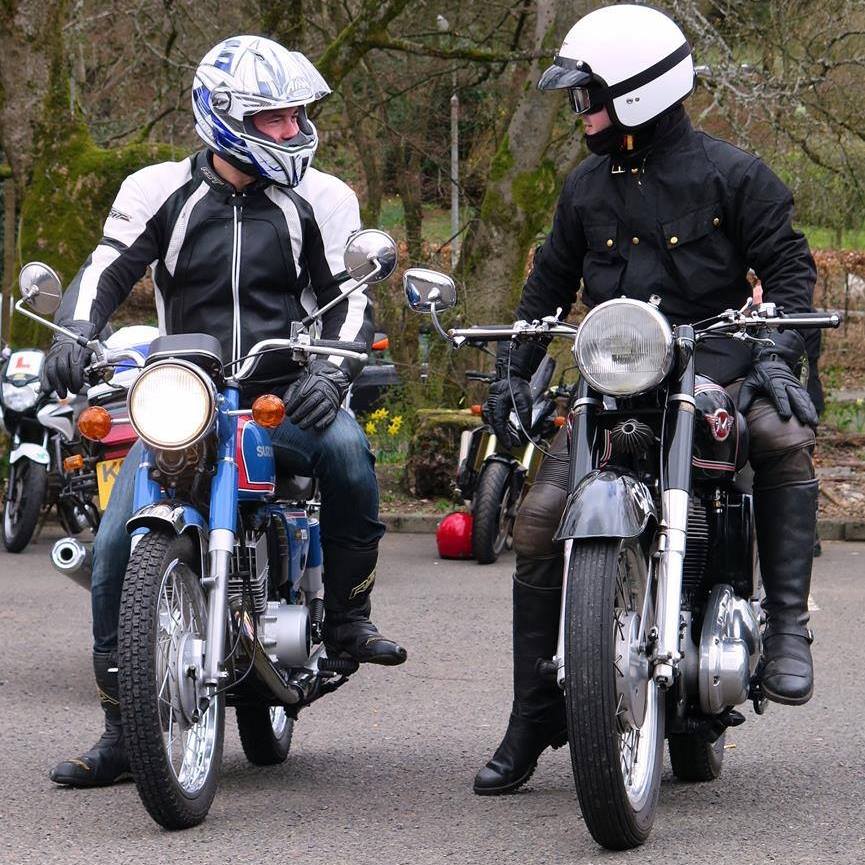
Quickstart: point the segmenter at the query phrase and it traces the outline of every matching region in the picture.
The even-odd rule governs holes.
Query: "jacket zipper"
[[[235,198],[233,210],[234,222],[232,264],[233,325],[232,352],[232,360],[237,360],[241,355],[240,301],[239,296],[242,226],[242,204],[238,205]]]

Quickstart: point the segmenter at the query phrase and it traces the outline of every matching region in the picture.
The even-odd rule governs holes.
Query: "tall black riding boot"
[[[807,625],[809,620],[808,604],[815,537],[818,481],[811,480],[757,491],[754,496],[761,572],[764,586],[767,623],[763,638],[763,656],[760,667],[762,688],[767,698],[775,702],[792,705],[804,704],[811,698],[813,690],[813,667],[810,647],[813,637]]]
[[[555,653],[558,635],[561,587],[550,588],[527,585],[515,577],[513,584],[513,623],[514,699],[506,735],[490,760],[477,774],[474,783],[474,792],[479,795],[498,795],[513,792],[530,779],[540,756],[547,747],[559,748],[567,742],[567,735],[563,694],[556,683],[543,678],[537,672],[538,659],[550,660]],[[535,564],[556,571],[552,583],[561,579],[561,558],[557,557]]]
[[[105,653],[93,652],[94,672],[100,701],[105,717],[105,729],[100,739],[91,749],[82,755],[60,763],[50,772],[50,779],[57,784],[79,787],[95,787],[108,786],[132,777],[123,737],[118,692],[117,658],[115,653]]]
[[[324,628],[324,640],[328,651],[335,655],[345,653],[361,663],[372,663],[389,666],[401,665],[407,658],[406,650],[380,633],[370,620],[371,606],[370,594],[374,583],[378,548],[354,549],[326,545],[324,549],[325,615]]]

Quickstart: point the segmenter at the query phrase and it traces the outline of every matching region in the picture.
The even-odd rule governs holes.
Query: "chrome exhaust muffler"
[[[56,542],[52,548],[51,557],[52,563],[56,569],[82,587],[90,592],[91,586],[92,564],[92,549],[73,537],[65,537]]]

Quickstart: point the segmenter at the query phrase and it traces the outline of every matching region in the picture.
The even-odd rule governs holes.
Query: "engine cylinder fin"
[[[699,602],[710,549],[710,530],[705,504],[696,496],[692,496],[689,505],[686,551],[683,566],[682,600],[684,609],[693,610]]]

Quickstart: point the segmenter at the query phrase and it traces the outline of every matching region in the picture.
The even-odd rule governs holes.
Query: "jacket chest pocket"
[[[724,231],[722,208],[719,202],[713,202],[695,209],[662,224],[663,238],[676,277],[682,290],[693,296],[700,296],[727,288],[733,282],[740,258]]]
[[[613,298],[620,294],[620,285],[626,262],[618,252],[619,226],[615,223],[606,223],[601,225],[588,225],[583,227],[586,241],[586,252],[583,263],[583,279],[588,300],[594,305]]]

